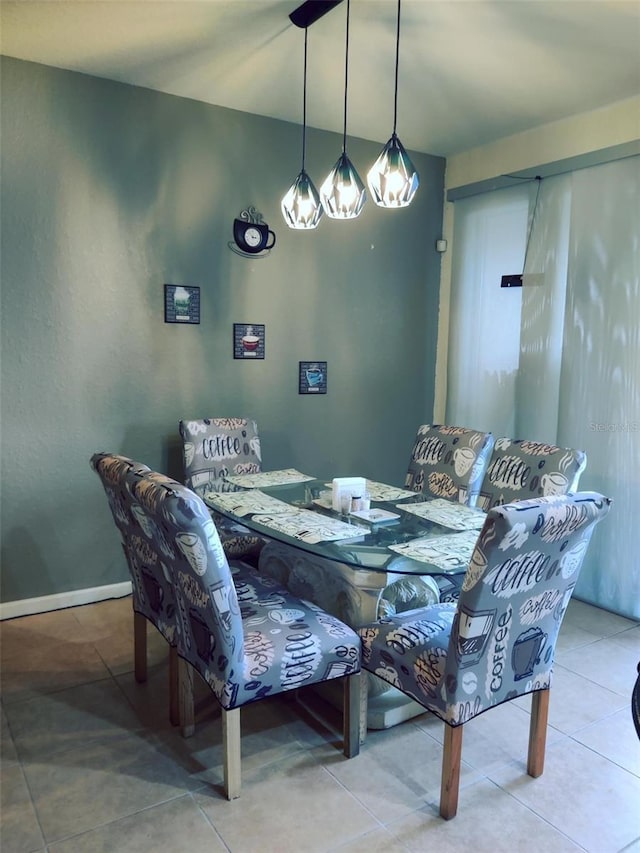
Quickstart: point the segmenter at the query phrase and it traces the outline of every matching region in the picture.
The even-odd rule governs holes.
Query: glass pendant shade
[[[419,176],[404,147],[394,132],[368,173],[367,180],[370,191],[375,202],[379,206],[389,208],[401,208],[410,204],[419,186]]]
[[[282,200],[281,205],[282,214],[288,226],[294,229],[312,229],[316,228],[323,214],[323,209],[317,189],[303,168]]]
[[[366,200],[366,189],[360,177],[344,151],[339,159],[321,186],[320,193],[322,204],[328,216],[335,219],[349,219],[356,218],[360,213]]]

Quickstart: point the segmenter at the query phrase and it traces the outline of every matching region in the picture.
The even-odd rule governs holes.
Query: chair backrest
[[[171,580],[176,604],[177,644],[179,655],[191,663],[205,678],[224,707],[230,707],[244,681],[244,644],[242,618],[231,571],[210,512],[197,494],[175,480],[147,470],[142,472],[132,472],[126,476],[127,485],[147,527],[154,534],[144,543]]]
[[[594,527],[608,513],[611,501],[598,493],[583,492],[573,495],[557,496],[512,503],[491,509],[480,534],[462,585],[447,649],[434,649],[425,665],[424,683],[434,682],[435,700],[441,708],[443,717],[452,724],[459,724],[506,700],[550,686],[556,640],[567,606],[576,583]]]
[[[229,474],[258,473],[261,469],[261,449],[257,425],[254,420],[243,418],[212,418],[206,419],[180,421],[179,428],[183,443],[183,454],[185,485],[201,494],[206,490],[224,490],[223,478]]]
[[[149,468],[124,456],[105,453],[95,453],[91,459],[92,468],[99,476],[105,491],[114,520],[121,536],[123,549],[131,577],[134,609],[151,621],[171,644],[176,643],[176,609],[171,576],[154,549],[149,546],[157,537],[157,529],[146,517],[136,500],[131,489],[133,479],[152,472]]]
[[[474,506],[493,445],[493,434],[465,428],[441,425],[424,424],[419,427],[412,452],[405,483],[408,488],[436,498],[442,498]]]
[[[485,510],[502,504],[544,496],[568,494],[577,490],[580,476],[586,467],[587,455],[582,451],[526,440],[513,440],[505,437],[496,440],[480,490],[476,505]]]

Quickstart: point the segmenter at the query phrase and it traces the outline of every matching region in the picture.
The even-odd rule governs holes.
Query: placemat
[[[469,563],[478,537],[478,531],[466,531],[458,533],[433,537],[421,537],[402,544],[389,545],[390,549],[402,555],[418,561],[428,563],[446,571],[465,571]]]
[[[442,499],[436,499],[414,504],[397,504],[399,509],[453,530],[461,531],[481,529],[486,518],[486,513],[480,509],[472,508],[462,504]]]
[[[309,481],[315,479],[315,477],[303,474],[295,469],[280,469],[282,470],[235,475],[227,475],[224,479],[229,482],[247,489],[264,487]]]

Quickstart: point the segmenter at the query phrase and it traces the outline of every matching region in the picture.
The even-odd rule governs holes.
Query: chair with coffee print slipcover
[[[180,688],[180,717],[187,736],[193,730],[193,668],[201,675],[221,706],[224,760],[224,789],[229,800],[240,795],[240,709],[245,705],[284,692],[338,678],[344,678],[344,754],[350,758],[359,752],[360,641],[354,630],[315,605],[299,599],[248,566],[230,568],[213,520],[201,498],[193,491],[175,481],[148,472],[128,477],[128,487],[156,534],[150,545],[172,579],[176,608]]]
[[[150,540],[158,533],[141,510],[130,490],[130,481],[126,478],[133,473],[151,473],[150,469],[124,456],[105,453],[95,453],[91,459],[91,466],[98,475],[104,488],[112,515],[121,537],[121,542],[131,578],[134,619],[134,672],[136,681],[141,683],[147,680],[147,621],[152,623],[164,637],[169,645],[170,715],[171,722],[176,726],[179,722],[175,603],[171,579],[163,569],[162,561],[158,559],[157,551],[149,547]]]
[[[439,498],[474,506],[493,445],[493,434],[460,427],[431,424],[423,424],[418,429],[405,481],[406,487],[432,498]]]
[[[521,695],[532,694],[527,772],[535,778],[543,773],[549,700],[555,647],[558,633],[595,526],[608,514],[611,501],[596,492],[584,492],[573,495],[545,497],[496,507],[489,511],[472,555],[457,604],[441,603],[391,616],[360,627],[363,669],[389,682],[444,721],[445,729],[439,814],[448,820],[457,812],[463,726],[473,718]],[[361,697],[366,705],[366,690]]]
[[[179,429],[183,444],[184,481],[186,486],[201,496],[212,491],[231,491],[234,487],[225,481],[226,475],[256,473],[261,472],[261,447],[257,425],[254,420],[245,418],[206,418],[179,421]],[[244,527],[212,511],[227,558],[242,559],[257,563],[260,552],[267,540]]]
[[[496,439],[481,486],[476,505],[485,511],[495,506],[515,501],[551,495],[564,495],[577,490],[581,474],[586,469],[587,457],[583,451],[527,440],[513,440],[507,437]]]

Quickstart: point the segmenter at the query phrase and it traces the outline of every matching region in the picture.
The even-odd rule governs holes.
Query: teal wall
[[[88,461],[97,449],[123,453],[180,479],[179,418],[248,415],[259,421],[265,469],[293,466],[322,477],[362,475],[392,483],[402,482],[417,424],[432,418],[441,257],[433,249],[441,230],[444,159],[415,154],[422,185],[410,209],[385,212],[369,201],[358,220],[338,223],[325,217],[316,232],[291,232],[280,217],[279,201],[299,170],[301,133],[298,126],[49,67],[2,58],[2,401],[2,566],[0,600],[5,602],[120,582],[129,579],[103,491]],[[253,204],[277,234],[277,245],[269,258],[248,260],[228,250],[234,216]],[[200,326],[164,324],[163,283],[200,286],[202,307]],[[266,324],[266,360],[249,363],[232,359],[233,322]],[[341,136],[313,130],[308,133],[308,170],[318,185],[340,154]],[[317,359],[328,361],[328,394],[322,397],[298,396],[298,361]],[[349,155],[364,178],[381,145],[353,138],[349,143]]]

